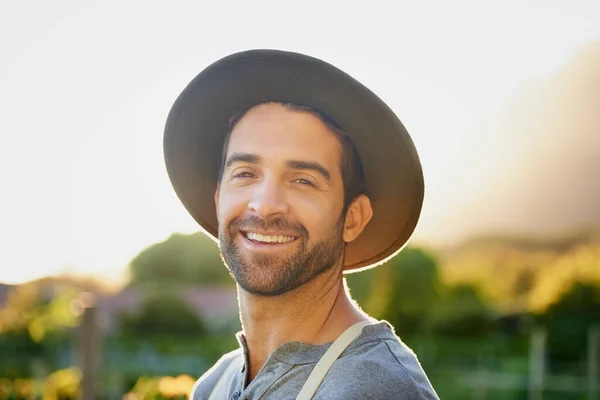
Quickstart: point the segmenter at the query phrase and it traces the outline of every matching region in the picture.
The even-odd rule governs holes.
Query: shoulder
[[[416,356],[393,332],[390,327],[386,326],[389,332],[380,332],[370,335],[361,335],[342,355],[334,364],[324,381],[321,389],[317,393],[321,394],[322,388],[325,398],[332,396],[351,399],[357,398],[366,399],[394,398],[413,399],[438,399],[436,394],[420,364]]]
[[[231,364],[241,359],[242,355],[242,350],[239,348],[224,355],[208,370],[197,380],[193,387],[189,397],[190,400],[206,400],[219,380]]]

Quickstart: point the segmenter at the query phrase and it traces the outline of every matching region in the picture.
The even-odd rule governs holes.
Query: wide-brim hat
[[[208,235],[217,241],[218,225],[214,197],[225,137],[228,131],[231,117],[256,105],[268,102],[288,102],[308,106],[333,119],[352,139],[358,151],[365,173],[366,194],[370,198],[373,209],[373,217],[359,236],[347,245],[344,271],[355,271],[371,267],[386,261],[402,249],[414,231],[421,211],[424,193],[424,184],[422,170],[417,152],[409,134],[394,112],[374,93],[346,73],[324,61],[302,54],[276,50],[251,50],[234,54],[221,59],[206,68],[190,82],[176,100],[167,118],[164,136],[164,155],[168,174],[177,195],[191,215]]]

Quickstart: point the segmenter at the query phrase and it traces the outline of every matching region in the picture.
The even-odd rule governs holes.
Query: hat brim
[[[235,114],[265,102],[289,102],[308,106],[334,119],[352,139],[357,149],[364,168],[367,194],[373,207],[373,217],[359,237],[347,245],[344,268],[346,272],[361,270],[383,263],[402,249],[414,231],[422,208],[424,189],[422,169],[414,144],[404,126],[390,108],[377,96],[354,78],[324,61],[301,54],[274,50],[251,50],[228,56],[212,64],[194,78],[176,100],[167,118],[164,137],[164,155],[167,171],[176,193],[188,211],[208,235],[217,240],[218,226],[214,196],[224,140],[229,127],[229,120]]]

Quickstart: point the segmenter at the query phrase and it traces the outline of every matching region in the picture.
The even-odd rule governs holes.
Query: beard
[[[309,247],[309,233],[303,225],[280,218],[268,220],[255,216],[244,217],[232,220],[227,228],[219,227],[219,234],[221,253],[222,258],[238,285],[246,291],[253,294],[263,296],[276,296],[293,290],[312,280],[317,276],[335,267],[342,258],[344,251],[343,232],[344,212],[340,217],[327,231],[323,238]],[[233,239],[243,231],[252,231],[254,228],[284,231],[289,234],[297,237],[299,247],[294,253],[286,255],[242,254],[239,244]]]

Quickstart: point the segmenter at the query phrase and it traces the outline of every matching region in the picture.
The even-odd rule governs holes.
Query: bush
[[[466,284],[460,284],[447,289],[443,295],[442,300],[434,311],[432,319],[432,328],[435,334],[445,337],[467,338],[482,337],[494,331],[494,317],[492,312],[480,296],[476,287]]]
[[[195,336],[202,335],[206,330],[202,321],[195,311],[177,295],[169,293],[154,294],[147,298],[143,304],[140,311],[136,314],[121,315],[119,323],[121,332],[126,335],[133,335],[137,337],[162,336]]]
[[[76,368],[67,368],[69,369],[64,369],[53,372],[46,380],[44,386],[44,400],[74,400],[79,398],[79,392],[82,376],[81,371]]]
[[[177,377],[172,377],[166,376],[153,378],[143,377],[139,378],[132,390],[123,397],[127,400],[164,400],[168,399],[175,400],[186,400],[196,380],[188,375],[181,375]]]
[[[554,303],[550,305],[544,313],[538,316],[539,320],[547,327],[549,333],[548,338],[548,346],[551,357],[563,361],[577,361],[585,355],[588,331],[594,326],[600,326],[600,287],[585,282],[574,282]]]
[[[81,380],[81,372],[76,368],[69,368],[56,371],[48,376],[45,380],[27,379],[18,379],[14,380],[4,379],[0,379],[0,399],[4,399],[27,400],[41,398],[45,400],[74,400],[79,398],[79,391]]]

